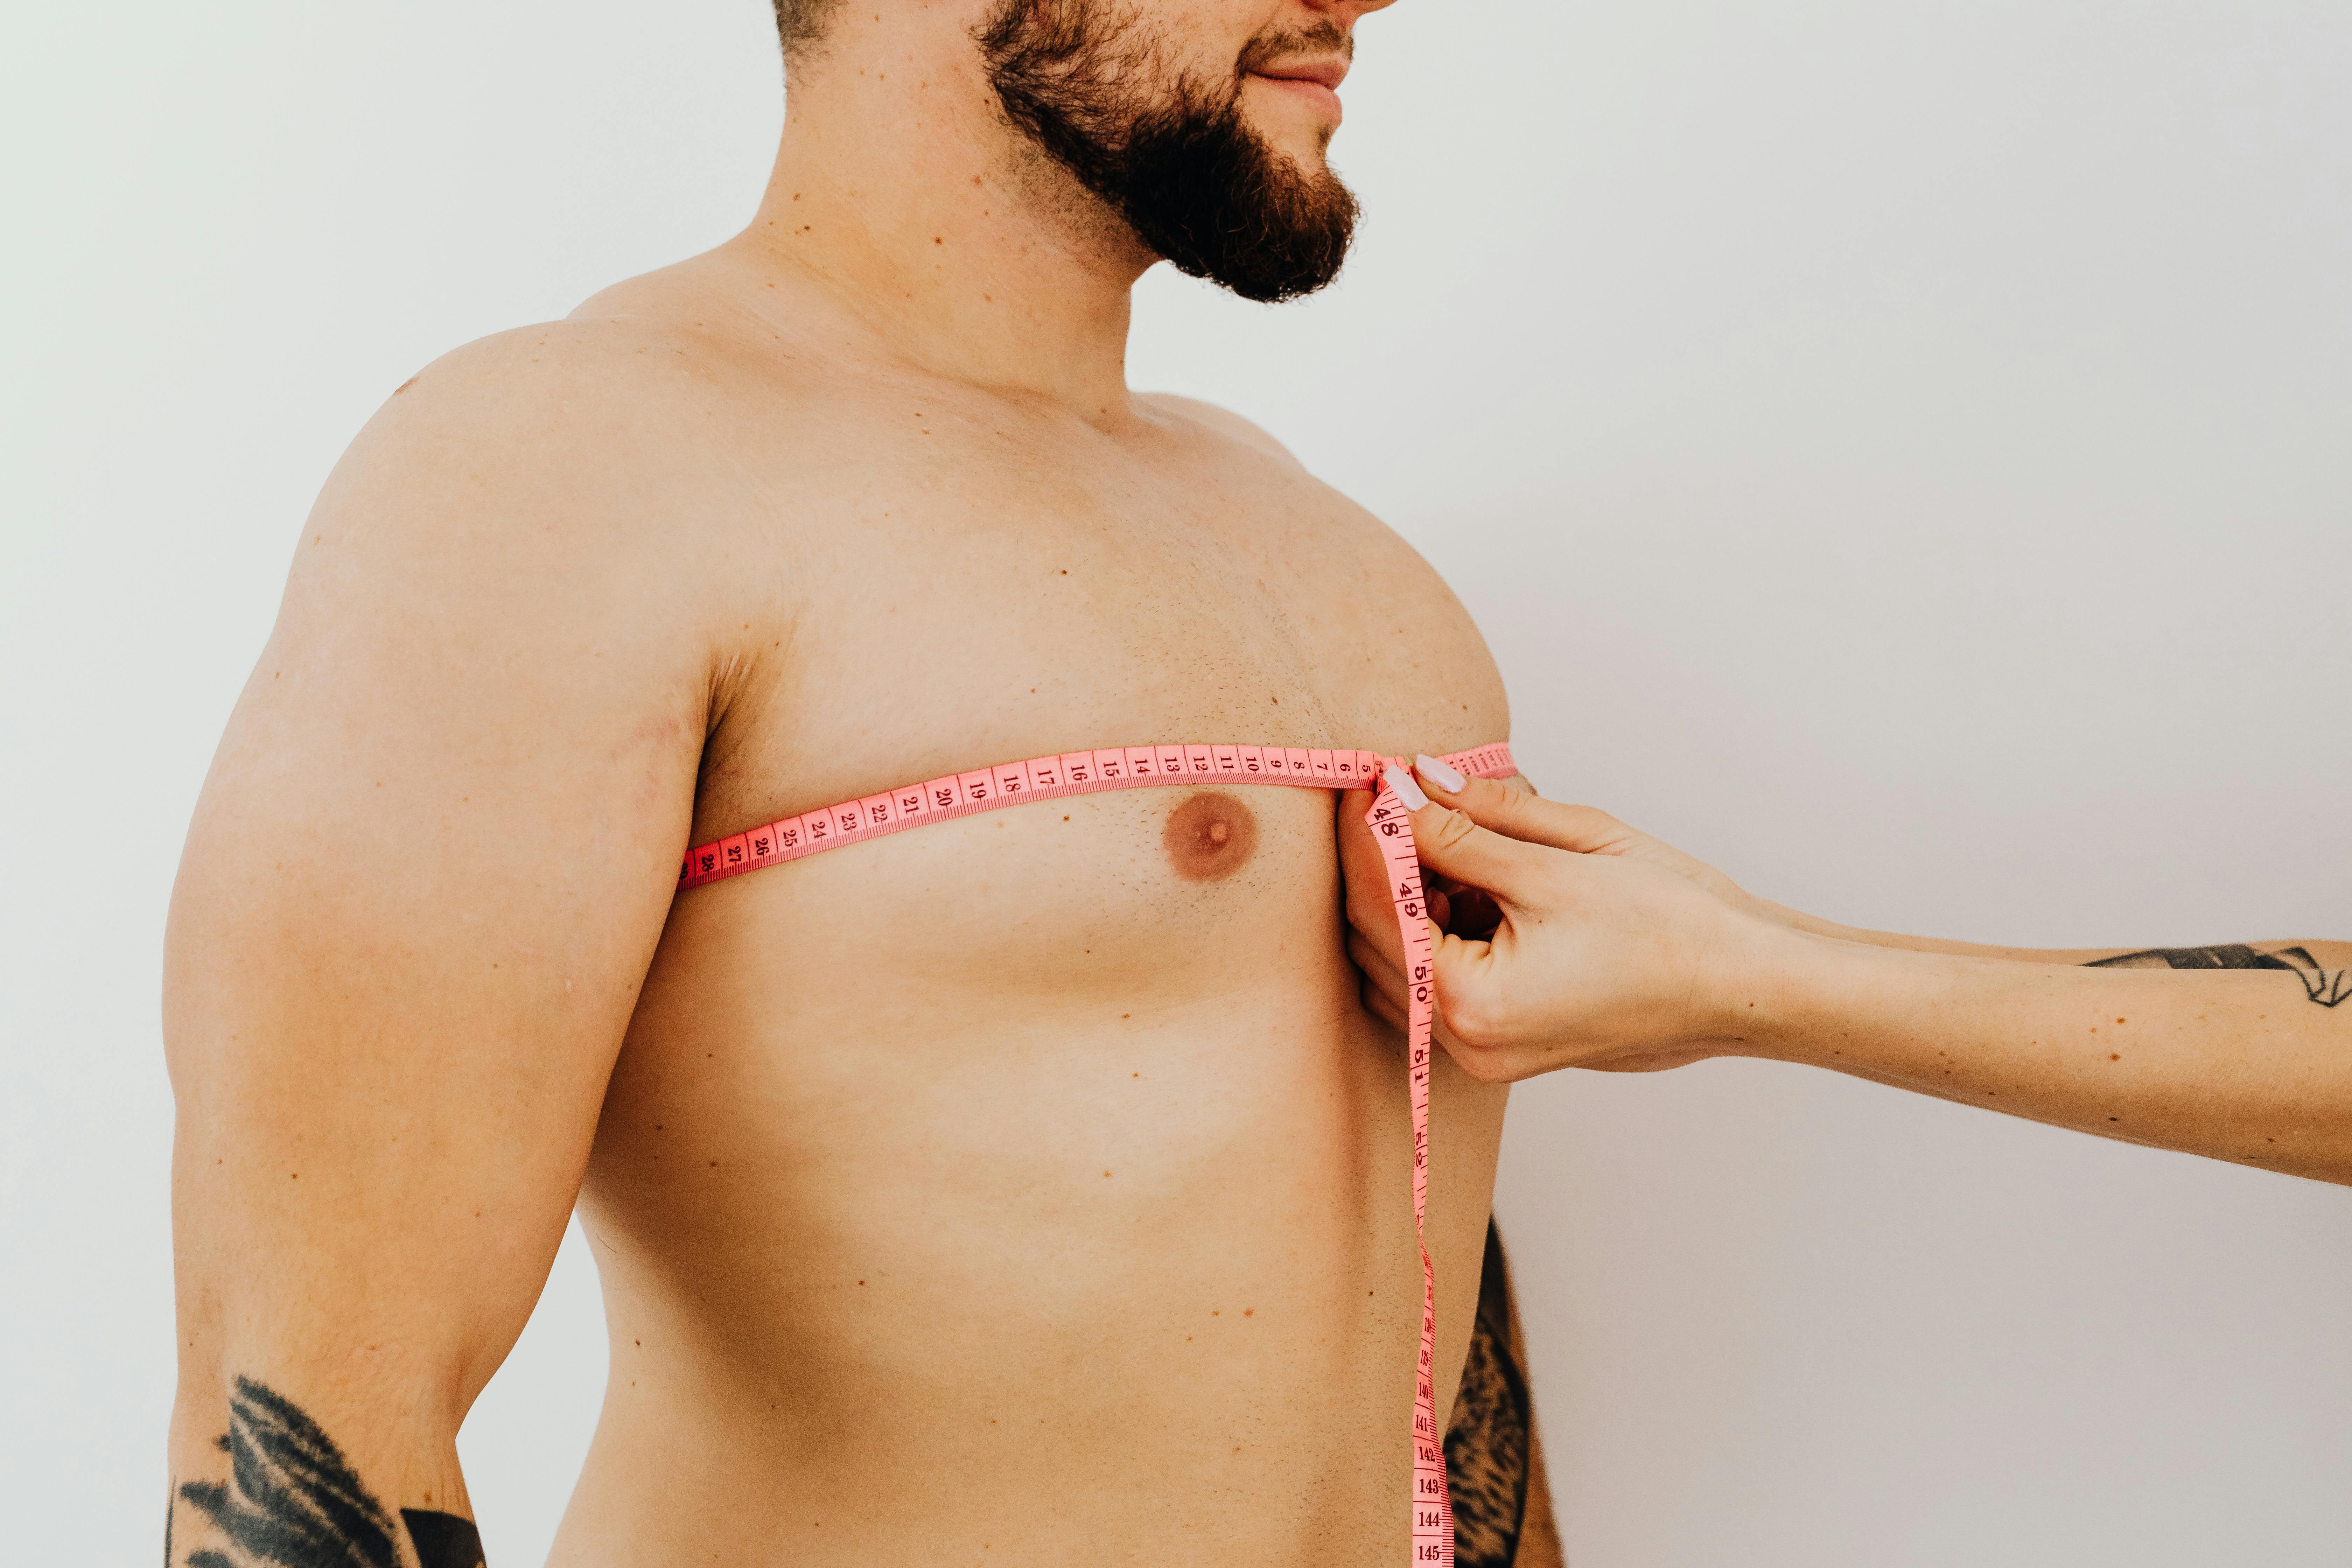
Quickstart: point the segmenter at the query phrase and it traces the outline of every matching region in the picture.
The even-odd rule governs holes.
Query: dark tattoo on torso
[[[1532,1412],[1525,1378],[1513,1352],[1507,1286],[1498,1234],[1489,1221],[1477,1319],[1444,1441],[1457,1568],[1513,1568],[1517,1563],[1531,1478]]]
[[[173,1515],[167,1511],[166,1568],[400,1568],[399,1536],[405,1531],[424,1568],[483,1568],[484,1559],[476,1525],[467,1519],[432,1510],[402,1510],[396,1519],[363,1485],[336,1444],[299,1405],[257,1381],[239,1376],[231,1397],[231,1427],[216,1443],[230,1458],[230,1479],[226,1483],[193,1481],[178,1487],[176,1496],[210,1523],[209,1542],[173,1563]]]
[[[2147,950],[2093,962],[2087,967],[2255,970],[2282,971],[2297,976],[2310,1001],[2331,1009],[2352,996],[2352,969],[2325,970],[2306,949],[2299,946],[2287,947],[2274,953],[2263,953],[2243,943],[2192,948]]]

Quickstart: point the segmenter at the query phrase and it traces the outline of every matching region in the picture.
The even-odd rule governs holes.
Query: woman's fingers
[[[1349,932],[1347,951],[1360,973],[1360,993],[1365,1009],[1393,1027],[1403,1030],[1409,1024],[1407,988],[1402,973],[1386,954],[1359,932]]]
[[[1596,808],[1549,801],[1531,793],[1508,787],[1507,781],[1464,776],[1425,754],[1416,759],[1414,773],[1432,799],[1466,815],[1477,825],[1514,839],[1580,853],[1616,853],[1642,836],[1618,820]]]
[[[1347,948],[1350,960],[1386,991],[1401,999],[1404,994],[1404,983],[1402,969],[1391,956],[1359,931],[1349,931]]]
[[[1422,868],[1451,881],[1488,892],[1506,904],[1541,903],[1540,890],[1549,865],[1543,848],[1481,827],[1465,814],[1446,809],[1423,795],[1410,777],[1393,767],[1389,770],[1391,786],[1412,812],[1413,844]]]
[[[1366,1011],[1398,1031],[1405,1031],[1409,1026],[1409,1018],[1403,1008],[1368,975],[1360,981],[1360,994]]]
[[[1636,829],[1597,808],[1547,801],[1513,784],[1519,781],[1465,778],[1432,757],[1417,758],[1415,769],[1432,799],[1465,814],[1479,826],[1513,839],[1586,855],[1610,856],[1645,862],[1695,882],[1708,892],[1751,912],[1773,918],[1772,907],[1761,904],[1711,866]]]

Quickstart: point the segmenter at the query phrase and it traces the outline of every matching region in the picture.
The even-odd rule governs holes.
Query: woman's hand
[[[1564,1067],[1650,1071],[1747,1049],[1748,1022],[1786,931],[1775,907],[1749,897],[1717,871],[1592,809],[1549,802],[1507,783],[1464,778],[1424,756],[1416,765],[1428,794],[1401,773],[1391,779],[1412,811],[1414,839],[1431,892],[1438,1039],[1467,1071],[1485,1081],[1511,1081]],[[1360,791],[1346,797],[1341,822],[1350,953],[1363,973],[1366,1007],[1401,1027],[1406,1004],[1401,941],[1380,850],[1361,821],[1370,798]],[[1481,889],[1492,900],[1491,934],[1485,928],[1464,888]]]
[[[1392,770],[1389,778],[1409,808],[1435,925],[1434,991],[1438,1040],[1474,1078],[1507,1082],[1566,1066],[1644,1071],[1730,1053],[1778,1058],[2104,1136],[2352,1185],[2352,945],[2307,941],[2200,948],[2046,952],[1976,946],[1837,927],[1749,897],[1716,871],[1589,808],[1559,805],[1495,782],[1467,780],[1423,756],[1415,779]],[[1382,857],[1360,818],[1370,801],[1357,794],[1341,826],[1350,940],[1367,1007],[1394,1024],[1405,1019],[1401,943]]]

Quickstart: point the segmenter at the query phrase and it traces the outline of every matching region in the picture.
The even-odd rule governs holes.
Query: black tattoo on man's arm
[[[458,1516],[432,1510],[403,1510],[402,1514],[423,1568],[485,1568],[484,1553],[474,1521]]]
[[[2147,950],[2092,962],[2087,967],[2256,970],[2282,971],[2294,974],[2302,982],[2310,1001],[2331,1009],[2352,996],[2352,969],[2324,970],[2307,950],[2300,946],[2286,947],[2274,953],[2263,953],[2243,943],[2192,948]]]
[[[172,1563],[173,1521],[167,1512],[166,1568],[400,1568],[399,1538],[405,1531],[423,1568],[484,1568],[478,1529],[470,1520],[434,1510],[402,1510],[397,1518],[369,1491],[326,1432],[293,1402],[253,1379],[238,1377],[231,1399],[231,1428],[216,1444],[230,1458],[231,1477],[226,1483],[190,1482],[178,1488],[176,1496],[206,1518],[228,1550],[197,1549],[178,1564]]]

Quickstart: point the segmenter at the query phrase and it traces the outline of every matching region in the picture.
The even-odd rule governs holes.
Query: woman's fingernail
[[[1458,792],[1464,788],[1466,782],[1465,776],[1440,760],[1423,754],[1415,757],[1415,770],[1420,775],[1450,793]]]
[[[1384,768],[1385,780],[1410,809],[1417,810],[1426,807],[1430,803],[1427,796],[1411,774],[1392,764]]]

